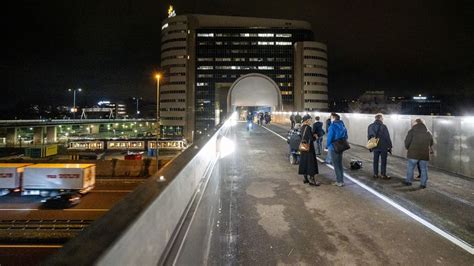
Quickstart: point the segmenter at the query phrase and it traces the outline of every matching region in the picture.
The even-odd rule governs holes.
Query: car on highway
[[[43,203],[42,207],[44,208],[51,209],[61,209],[68,208],[72,207],[76,205],[80,202],[81,195],[78,193],[64,193],[54,196],[50,197],[41,201]]]

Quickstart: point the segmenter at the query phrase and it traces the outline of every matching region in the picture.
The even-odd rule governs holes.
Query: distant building
[[[161,135],[165,137],[184,136],[188,139],[203,133],[219,124],[229,112],[234,111],[235,105],[228,106],[231,91],[237,83],[248,77],[264,80],[278,90],[279,103],[275,107],[285,110],[328,110],[327,86],[328,82],[327,63],[327,48],[325,44],[314,41],[314,36],[309,23],[302,21],[241,17],[202,15],[187,15],[177,16],[172,9],[169,17],[162,22],[161,67],[165,71],[160,90]]]
[[[442,101],[434,96],[427,97],[421,95],[406,98],[401,101],[401,114],[406,114],[427,115],[441,115],[445,114],[442,108]]]
[[[122,103],[113,103],[109,101],[100,101],[96,106],[89,108],[81,108],[81,118],[94,119],[109,119],[126,118],[128,117],[127,112],[126,105]]]
[[[388,99],[385,95],[385,91],[367,91],[357,99],[352,101],[348,103],[349,112],[360,113],[399,113],[401,109],[401,105],[399,102],[395,102]]]

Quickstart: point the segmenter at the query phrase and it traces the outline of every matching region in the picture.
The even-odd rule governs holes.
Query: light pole
[[[156,153],[157,172],[159,169],[159,148],[160,128],[160,91],[159,93],[160,87],[160,80],[161,76],[160,74],[156,74],[155,76],[156,80],[156,100],[157,104],[156,111],[156,122],[157,126],[156,143],[156,148],[155,155]]]
[[[136,117],[138,118],[140,113],[139,108],[139,100],[141,100],[144,98],[140,97],[133,97],[133,100],[136,101]]]
[[[72,106],[71,111],[73,114],[73,119],[75,119],[75,113],[77,112],[76,103],[76,92],[80,92],[83,90],[80,88],[76,88],[78,89],[68,89],[69,92],[73,91],[73,108]]]

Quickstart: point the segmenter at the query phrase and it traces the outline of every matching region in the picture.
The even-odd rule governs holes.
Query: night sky
[[[329,89],[331,98],[352,98],[367,90],[385,90],[391,95],[422,93],[427,94],[457,94],[461,96],[474,95],[474,2],[426,0],[373,1],[336,0],[332,1],[304,0],[281,1],[251,0],[219,0],[189,1],[172,1],[178,15],[190,13],[296,19],[311,21],[316,40],[327,43],[329,59]],[[170,3],[161,1],[103,0],[65,0],[22,1],[18,0],[11,4],[1,3],[2,35],[0,66],[2,93],[1,106],[10,108],[21,102],[45,104],[70,104],[71,98],[66,88],[81,87],[85,92],[80,96],[79,103],[92,105],[99,99],[119,100],[135,96],[139,96],[153,100],[155,96],[153,73],[160,65],[160,40],[161,22]]]

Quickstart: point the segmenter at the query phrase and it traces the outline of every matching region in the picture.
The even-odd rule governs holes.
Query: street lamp
[[[155,155],[156,153],[157,172],[159,169],[159,144],[160,130],[160,109],[159,111],[160,105],[160,91],[159,93],[160,87],[160,80],[161,76],[160,74],[156,74],[155,76],[156,80],[156,100],[157,104],[156,111],[157,127],[156,142],[156,148]]]
[[[83,90],[80,88],[76,88],[78,89],[68,89],[69,92],[73,92],[73,108],[72,106],[71,111],[73,113],[73,117],[75,120],[75,115],[77,111],[76,104],[76,92],[80,92]]]
[[[139,108],[139,100],[141,100],[144,98],[140,97],[133,97],[133,100],[136,101],[136,115],[137,119],[140,113]]]

